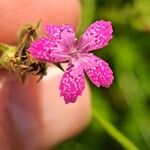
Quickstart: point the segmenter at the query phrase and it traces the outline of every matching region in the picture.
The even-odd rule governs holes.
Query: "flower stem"
[[[139,150],[139,148],[137,147],[125,136],[117,129],[109,122],[100,114],[95,110],[93,110],[93,116],[97,121],[97,122],[103,126],[103,127],[107,132],[110,136],[111,136],[122,145],[125,149],[130,150]]]

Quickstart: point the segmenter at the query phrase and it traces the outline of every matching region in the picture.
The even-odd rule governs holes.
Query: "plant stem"
[[[98,122],[98,123],[102,125],[105,130],[106,130],[109,135],[110,135],[124,147],[125,149],[130,150],[139,150],[139,148],[137,147],[125,136],[117,129],[109,122],[100,114],[95,110],[93,110],[93,116]]]

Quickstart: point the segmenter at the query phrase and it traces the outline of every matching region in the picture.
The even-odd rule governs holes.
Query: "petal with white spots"
[[[94,50],[105,47],[112,38],[112,32],[113,32],[111,23],[110,21],[106,21],[100,20],[102,21],[97,21],[89,26],[89,27],[80,39],[79,43],[78,44],[78,49],[83,52],[93,51]]]
[[[94,84],[98,87],[102,86],[108,88],[112,84],[114,77],[113,78],[113,73],[108,64],[109,63],[107,63],[103,60],[97,57],[92,54],[88,54],[82,58],[82,59],[84,66],[83,66],[88,76]]]
[[[41,61],[52,63],[56,63],[65,61],[69,59],[70,57],[67,52],[63,51],[62,47],[54,40],[51,40],[47,38],[43,37],[44,38],[41,38],[33,42],[28,50],[29,50],[30,54],[36,59],[40,61]]]
[[[59,88],[61,92],[61,94],[60,95],[64,97],[65,103],[70,103],[68,102],[74,103],[77,99],[77,97],[81,95],[84,88],[85,88],[84,73],[82,68],[78,62],[74,62],[76,63],[70,63],[68,66],[68,67],[64,73],[64,74],[61,81]]]
[[[50,39],[54,39],[63,47],[64,51],[69,52],[71,48],[73,48],[75,45],[77,41],[76,37],[75,36],[75,32],[72,26],[67,24],[63,25],[45,25],[45,30],[47,34]]]

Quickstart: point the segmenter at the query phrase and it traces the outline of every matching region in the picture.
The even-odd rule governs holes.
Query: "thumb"
[[[89,120],[90,116],[90,92],[87,84],[83,94],[77,102],[77,103],[70,105],[66,105],[63,100],[59,95],[59,91],[58,88],[60,80],[62,76],[62,72],[55,67],[50,67],[48,74],[40,83],[36,84],[35,78],[29,76],[24,85],[22,85],[16,76],[9,73],[5,71],[0,71],[0,141],[0,148],[4,150],[37,150],[38,148],[51,146],[51,147],[75,135],[81,131],[87,124]],[[78,23],[80,11],[80,6],[78,0],[54,0],[44,0],[46,1],[38,0],[6,0],[8,1],[0,0],[0,42],[4,42],[14,44],[16,40],[16,34],[19,28],[23,25],[27,23],[36,23],[40,18],[44,22],[54,23],[59,24],[67,23],[72,24],[75,28]]]

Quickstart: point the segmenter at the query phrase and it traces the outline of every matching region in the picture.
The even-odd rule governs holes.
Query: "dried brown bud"
[[[40,76],[38,81],[42,79],[42,78],[46,73],[46,64],[41,62],[39,62],[33,58],[31,56],[28,51],[28,49],[31,43],[38,38],[38,34],[37,31],[39,27],[40,23],[40,22],[34,27],[31,25],[26,25],[20,33],[18,40],[18,43],[15,54],[10,60],[8,63],[8,67],[11,72],[14,72],[18,74],[21,78],[23,82],[25,81],[27,74],[31,74]]]

